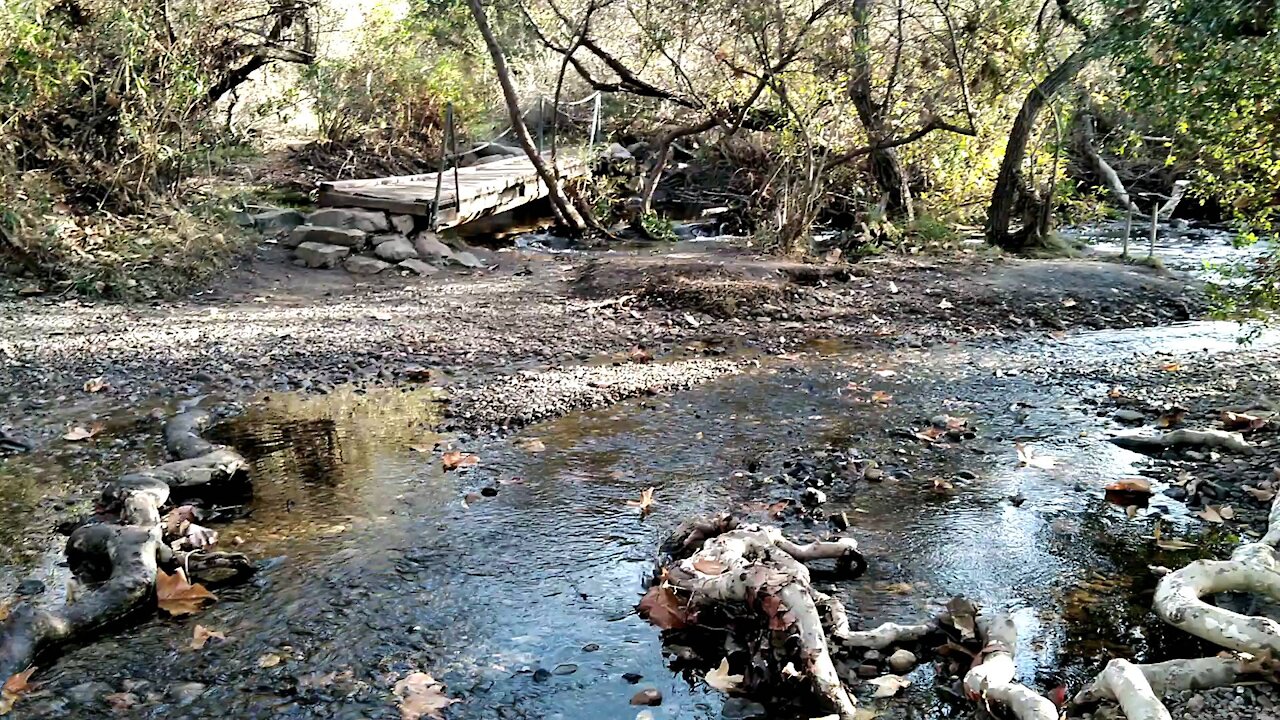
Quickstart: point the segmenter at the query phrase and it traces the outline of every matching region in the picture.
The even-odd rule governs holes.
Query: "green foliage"
[[[652,211],[639,216],[639,223],[645,234],[651,239],[666,242],[675,242],[679,240],[671,221],[657,213]]]

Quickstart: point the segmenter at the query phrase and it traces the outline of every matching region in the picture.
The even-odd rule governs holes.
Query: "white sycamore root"
[[[668,570],[668,583],[691,594],[691,604],[725,604],[750,605],[750,599],[773,595],[780,601],[773,618],[789,620],[800,641],[801,650],[797,669],[811,678],[816,693],[828,702],[842,720],[854,720],[857,705],[844,686],[834,664],[805,561],[828,559],[847,561],[857,554],[857,543],[850,538],[800,545],[787,540],[777,528],[754,525],[744,525],[706,540],[701,550]],[[700,571],[697,567],[723,569],[713,574]],[[828,606],[835,601],[821,595]]]
[[[1240,545],[1227,561],[1199,560],[1161,578],[1154,596],[1154,609],[1164,621],[1197,637],[1251,656],[1253,661],[1235,656],[1176,660],[1150,665],[1136,665],[1121,659],[1113,660],[1095,680],[1075,697],[1075,704],[1090,704],[1105,700],[1117,700],[1127,720],[1170,720],[1171,716],[1159,698],[1173,692],[1223,686],[1270,669],[1267,659],[1280,656],[1280,624],[1266,617],[1248,616],[1208,604],[1200,598],[1222,592],[1247,592],[1280,600],[1280,559],[1275,548],[1280,541],[1280,495],[1273,501],[1268,520],[1268,532],[1259,542]]]
[[[966,694],[970,699],[1005,705],[1018,720],[1058,720],[1058,710],[1052,702],[1024,685],[1014,682],[1016,671],[1013,652],[1016,645],[1016,627],[1008,615],[992,616],[979,615],[976,622],[979,637],[984,644],[982,663],[974,667],[965,675],[963,683]]]
[[[1243,454],[1253,453],[1254,447],[1239,433],[1213,429],[1201,430],[1179,429],[1154,435],[1136,434],[1124,434],[1109,438],[1112,443],[1123,448],[1140,452],[1152,452],[1171,447],[1186,446],[1217,448]]]

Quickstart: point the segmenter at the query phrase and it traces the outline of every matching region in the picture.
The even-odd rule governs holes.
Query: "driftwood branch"
[[[198,488],[221,492],[241,483],[247,473],[245,460],[231,449],[210,444],[198,435],[211,422],[207,412],[197,410],[177,415],[167,423],[164,431],[166,449],[179,460],[156,467],[131,473],[109,484],[103,492],[105,510],[119,512],[119,523],[85,525],[73,532],[65,549],[72,572],[92,589],[59,608],[45,609],[28,602],[17,606],[0,625],[0,677],[9,677],[27,668],[36,656],[66,642],[81,639],[146,608],[152,600],[159,556],[170,554],[163,544],[164,530],[160,510],[170,499],[172,489]],[[209,563],[245,573],[253,568],[244,556],[225,555],[193,556],[196,564]]]

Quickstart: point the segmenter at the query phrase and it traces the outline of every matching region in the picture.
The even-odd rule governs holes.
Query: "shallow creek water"
[[[248,517],[217,528],[265,566],[250,584],[219,590],[221,601],[194,619],[151,619],[69,652],[42,675],[47,693],[20,706],[15,717],[258,717],[398,718],[389,688],[405,672],[421,668],[464,700],[449,710],[449,718],[635,718],[628,701],[639,687],[657,687],[666,700],[651,712],[657,718],[720,718],[723,696],[686,681],[666,667],[658,632],[633,614],[662,538],[684,518],[797,495],[798,489],[779,480],[789,464],[826,452],[875,458],[887,473],[884,482],[834,487],[826,510],[847,512],[871,565],[865,577],[834,584],[857,624],[916,619],[957,593],[1012,612],[1019,623],[1021,679],[1042,688],[1084,678],[1114,654],[1153,660],[1200,652],[1183,635],[1166,630],[1148,610],[1153,582],[1147,564],[1180,565],[1189,554],[1152,553],[1150,517],[1157,513],[1173,535],[1194,527],[1181,506],[1159,495],[1135,520],[1102,499],[1105,484],[1135,472],[1143,459],[1104,441],[1115,428],[1099,405],[1108,388],[1086,378],[1101,363],[1157,362],[1153,352],[1229,351],[1239,328],[1222,322],[1073,335],[1061,342],[865,354],[831,346],[768,361],[744,374],[668,397],[642,399],[533,426],[516,437],[540,437],[547,450],[527,453],[506,440],[460,440],[434,435],[441,407],[423,392],[336,393],[322,398],[275,397],[217,431],[254,461],[255,494]],[[920,669],[912,692],[888,704],[884,717],[942,718],[966,714],[931,690],[927,669]],[[971,418],[979,436],[958,445],[934,447],[909,436],[939,413]],[[478,467],[446,474],[431,447],[439,440],[480,455]],[[1019,468],[1013,443],[1024,442],[1060,461],[1054,469]],[[227,633],[230,641],[193,652],[188,645],[196,623]],[[124,712],[107,708],[102,695],[129,689],[144,702]],[[625,502],[655,486],[656,511],[644,520]],[[791,518],[787,532],[802,538],[827,531],[825,526]],[[489,486],[499,494],[464,504],[465,494]],[[865,402],[876,389],[894,396],[887,406]],[[955,484],[952,493],[934,492],[935,477]],[[623,679],[624,672],[644,675],[637,687]]]

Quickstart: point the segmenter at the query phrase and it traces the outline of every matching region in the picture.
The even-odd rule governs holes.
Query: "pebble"
[[[633,696],[630,701],[630,705],[651,706],[657,706],[661,704],[663,699],[662,693],[657,688],[647,688],[640,691]]]
[[[767,717],[767,710],[762,704],[739,697],[730,697],[722,704],[721,717],[725,720],[755,720]]]

